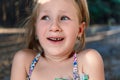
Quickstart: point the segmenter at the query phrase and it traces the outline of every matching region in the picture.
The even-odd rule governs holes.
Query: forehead
[[[50,2],[55,1],[53,2],[58,1],[60,1],[58,0],[37,0],[38,3],[44,3],[49,2],[52,1]],[[61,1],[70,1],[68,2],[73,1],[75,0],[59,0]]]
[[[37,3],[43,4],[50,1],[52,0],[37,0]]]
[[[54,11],[59,9],[66,10],[67,8],[67,11],[76,10],[76,8],[75,1],[73,0],[38,0],[38,2],[36,3],[40,4],[40,8],[42,9],[46,9],[50,10],[52,8]]]
[[[61,3],[63,4],[67,3],[69,5],[70,3],[70,5],[76,2],[74,1],[76,0],[37,0],[38,5],[39,4],[57,4],[57,5]],[[55,5],[51,5],[53,6]],[[65,5],[64,7],[66,7]]]

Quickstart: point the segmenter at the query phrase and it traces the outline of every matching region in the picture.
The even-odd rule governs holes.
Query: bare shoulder
[[[24,68],[28,73],[29,67],[29,66],[36,55],[36,52],[32,50],[28,49],[23,49],[15,53],[13,60],[13,65],[12,63],[13,68],[14,66],[18,67],[16,66],[20,64],[22,68],[23,66]]]
[[[88,80],[104,80],[104,64],[101,56],[99,52],[93,49],[88,49],[86,50],[85,50],[81,52],[80,53],[78,56],[78,58],[81,58],[83,68],[83,72],[87,73],[88,75],[89,73],[90,79]]]
[[[21,49],[23,50],[19,50],[19,51],[15,53],[14,58],[21,59],[22,60],[31,58],[35,56],[36,54],[36,52],[30,49]]]
[[[88,64],[92,63],[92,65],[94,61],[94,63],[103,62],[102,58],[99,52],[93,49],[88,49],[86,50],[85,50],[81,52],[80,53],[78,56],[78,57],[82,58],[82,62],[83,61],[87,64],[88,62]]]
[[[29,70],[29,66],[31,63],[33,59],[36,54],[36,52],[32,50],[28,49],[23,49],[25,50],[21,50],[17,52],[14,56],[12,64],[11,73],[11,80],[25,80]]]

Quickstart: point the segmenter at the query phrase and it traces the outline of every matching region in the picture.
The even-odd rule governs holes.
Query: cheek
[[[78,23],[73,23],[72,25],[71,23],[69,30],[71,32],[69,32],[73,37],[78,35],[79,31],[79,25],[76,24]]]
[[[44,29],[45,31],[44,27],[43,27],[39,25],[39,27],[37,24],[36,29],[36,34],[39,39],[41,38],[44,33]]]
[[[75,40],[76,40],[76,38],[78,35],[78,28],[76,28],[72,26],[72,28],[67,28],[66,33],[68,35],[70,39]]]
[[[77,33],[73,31],[74,32],[70,34],[71,37],[70,38],[74,41],[76,41],[77,35]]]
[[[45,41],[45,29],[43,27],[39,26],[37,26],[36,29],[36,34],[39,40],[39,42],[42,46],[43,41]]]
[[[39,22],[37,23],[36,24],[36,33],[39,34],[43,34],[44,30],[45,32],[46,26],[44,23]]]

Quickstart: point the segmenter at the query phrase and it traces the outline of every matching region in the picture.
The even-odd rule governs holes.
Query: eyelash
[[[45,15],[46,16],[41,17],[41,20],[50,20],[49,16]],[[66,16],[63,16],[59,19],[62,20],[70,20],[70,18]]]
[[[60,20],[70,20],[70,18],[66,16],[62,16]]]
[[[50,20],[49,16],[44,16],[40,18],[42,19],[40,20]]]

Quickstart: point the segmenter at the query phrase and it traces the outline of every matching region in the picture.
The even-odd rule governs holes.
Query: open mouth
[[[51,38],[46,38],[49,40],[55,42],[63,41],[65,39],[60,37],[54,38],[56,37],[49,37]]]

